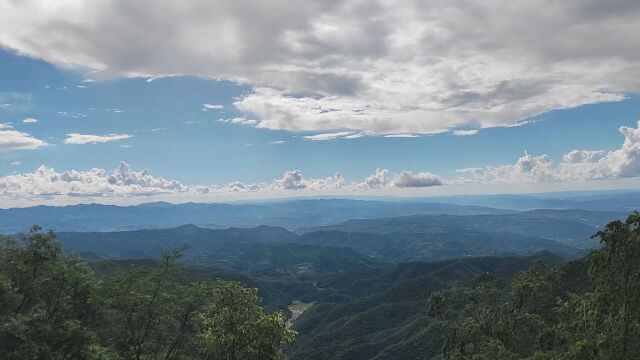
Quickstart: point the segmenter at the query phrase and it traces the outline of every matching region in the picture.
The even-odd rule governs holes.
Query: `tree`
[[[77,257],[64,255],[52,232],[43,232],[35,225],[28,234],[18,237],[0,237],[0,359],[203,359],[281,359],[284,345],[291,341],[295,333],[287,328],[285,318],[279,313],[268,314],[262,310],[256,289],[245,288],[239,283],[218,280],[188,283],[178,277],[182,266],[178,262],[181,252],[176,250],[166,253],[157,266],[132,268],[98,282],[86,262]]]
[[[640,359],[640,213],[634,212],[624,221],[612,221],[593,237],[600,240],[602,247],[587,257],[588,272],[583,289],[579,294],[569,293],[565,287],[569,278],[577,274],[565,274],[563,269],[550,271],[538,265],[521,274],[511,283],[509,296],[504,295],[501,287],[495,284],[484,283],[474,288],[463,288],[447,290],[432,295],[429,301],[430,315],[438,321],[443,330],[443,358],[448,359],[479,359],[502,358],[546,360],[556,359],[571,360]]]
[[[0,359],[39,359],[86,358],[91,351],[91,347],[94,342],[94,334],[87,325],[91,322],[95,307],[91,300],[96,284],[86,263],[76,257],[64,257],[53,232],[42,232],[40,227],[34,226],[27,234],[17,238],[3,236],[0,240],[0,345]]]
[[[282,350],[285,345],[293,340],[295,332],[287,328],[286,320],[281,313],[267,314],[260,308],[257,289],[241,287],[238,283],[220,281],[216,283],[211,301],[205,306],[203,310],[195,314],[194,319],[197,330],[196,342],[204,358],[226,360],[262,359],[266,360],[283,358]]]
[[[620,221],[611,222],[593,237],[599,239],[602,246],[600,250],[593,253],[590,259],[590,267],[589,272],[595,286],[595,302],[596,310],[601,314],[606,314],[607,322],[611,327],[605,330],[612,336],[619,347],[619,359],[628,359],[630,354],[640,354],[640,213],[634,211],[624,222]]]

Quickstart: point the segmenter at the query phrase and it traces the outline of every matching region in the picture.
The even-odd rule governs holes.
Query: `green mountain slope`
[[[517,273],[526,269],[535,262],[541,261],[552,266],[560,264],[562,260],[547,252],[528,257],[493,257],[456,260],[432,263],[407,263],[388,268],[341,275],[320,282],[316,285],[329,293],[299,317],[295,324],[299,336],[289,349],[291,359],[321,360],[326,359],[428,359],[437,354],[441,347],[438,331],[427,316],[426,300],[432,292],[453,286],[469,284],[481,278],[501,279],[506,282]]]

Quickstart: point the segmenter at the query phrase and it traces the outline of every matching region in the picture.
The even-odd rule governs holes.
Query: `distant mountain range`
[[[417,199],[397,199],[382,201],[374,200],[328,199],[286,200],[245,204],[213,203],[193,203],[173,204],[162,202],[150,203],[132,206],[123,206],[92,204],[64,206],[40,206],[21,208],[0,209],[0,233],[15,233],[23,231],[34,223],[56,231],[113,231],[164,228],[170,228],[190,223],[209,228],[252,227],[259,225],[281,226],[290,230],[336,224],[355,219],[368,219],[420,215],[497,215],[516,214],[520,211],[536,209],[571,210],[570,212],[543,213],[539,216],[568,216],[572,219],[577,219],[578,210],[589,210],[582,213],[581,219],[594,226],[600,226],[604,219],[616,218],[640,207],[640,191],[610,191],[606,192],[580,192],[525,195],[498,195],[452,196]],[[535,216],[535,213],[527,213],[525,217]]]
[[[326,200],[301,200],[251,204],[214,204],[195,203],[173,204],[161,202],[130,206],[123,206],[92,204],[65,206],[39,206],[23,208],[0,209],[0,233],[14,233],[25,231],[34,223],[56,231],[110,231],[161,228],[169,228],[191,223],[210,228],[245,227],[253,227],[259,225],[281,226],[292,230],[296,228],[334,224],[351,219],[387,217],[420,214],[454,214],[458,215],[481,214],[504,214],[512,211],[472,205],[461,205],[405,201],[377,201],[328,199]]]
[[[191,225],[184,225],[175,228],[109,232],[60,232],[59,239],[66,250],[77,252],[90,259],[138,259],[159,257],[166,249],[186,247],[184,260],[189,263],[236,271],[256,273],[317,274],[335,272],[358,271],[391,263],[502,255],[528,255],[543,251],[549,251],[568,259],[578,258],[598,244],[589,238],[599,227],[624,214],[608,212],[537,210],[533,211],[493,215],[420,215],[386,218],[349,220],[340,224],[304,229],[297,233],[283,228],[263,225],[252,228],[209,229]]]
[[[606,191],[578,191],[532,194],[479,195],[468,195],[422,198],[421,201],[463,205],[479,205],[504,209],[519,210],[546,209],[579,209],[603,211],[616,211],[629,212],[640,209],[640,190],[610,190]]]
[[[340,224],[300,229],[301,232],[331,231],[352,232],[364,232],[374,234],[393,234],[400,233],[411,234],[415,233],[448,236],[453,232],[461,237],[461,242],[469,234],[495,234],[497,240],[505,236],[515,241],[527,242],[527,239],[545,239],[552,240],[572,246],[582,248],[592,248],[598,244],[588,239],[599,228],[612,220],[625,218],[627,214],[620,212],[590,211],[581,210],[534,210],[496,215],[417,215],[389,218],[349,220]]]

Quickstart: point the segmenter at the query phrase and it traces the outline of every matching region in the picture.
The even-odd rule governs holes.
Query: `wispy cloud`
[[[14,151],[19,150],[28,150],[37,149],[49,145],[44,141],[34,137],[27,133],[14,130],[13,131],[11,125],[0,124],[0,152]]]
[[[202,111],[215,110],[223,109],[224,107],[223,105],[206,103],[202,105]]]
[[[69,133],[64,141],[65,144],[73,144],[77,145],[82,144],[90,144],[103,143],[123,140],[128,139],[133,137],[133,135],[127,134],[117,134],[95,135],[87,134]]]
[[[472,130],[455,130],[453,131],[453,135],[458,136],[470,136],[475,135],[477,134],[479,130],[475,129],[470,129]]]
[[[353,138],[354,134],[356,137],[358,134],[354,132],[346,131],[347,132],[342,132],[326,133],[313,135],[303,136],[303,138],[307,140],[318,141],[322,141],[338,139],[343,138]]]

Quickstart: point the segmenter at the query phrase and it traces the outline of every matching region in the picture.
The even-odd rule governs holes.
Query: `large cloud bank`
[[[0,177],[0,196],[12,198],[33,199],[56,197],[134,197],[173,194],[198,195],[234,193],[242,192],[253,193],[293,192],[300,191],[316,192],[341,190],[352,191],[393,187],[426,187],[443,185],[443,181],[434,175],[425,173],[415,174],[402,171],[394,177],[389,178],[387,170],[379,170],[385,174],[382,181],[373,185],[367,179],[361,182],[347,182],[339,173],[327,178],[305,178],[300,170],[286,171],[282,177],[269,183],[255,183],[249,184],[240,182],[212,185],[185,185],[178,181],[155,176],[147,170],[135,171],[126,163],[122,162],[118,168],[112,171],[96,168],[85,171],[71,170],[60,172],[42,165],[31,173],[18,174]]]
[[[620,127],[619,131],[624,137],[624,141],[621,147],[615,150],[607,152],[600,150],[572,150],[563,156],[563,162],[555,162],[547,155],[540,155],[536,156],[526,153],[513,164],[497,166],[489,166],[485,168],[472,168],[459,170],[467,180],[479,182],[495,182],[499,183],[514,182],[555,182],[636,177],[640,177],[640,120],[637,128]]]
[[[640,91],[640,36],[640,2],[622,0],[604,1],[517,1],[497,0],[469,2],[401,0],[391,1],[351,0],[279,0],[259,2],[247,0],[170,0],[158,5],[143,1],[101,0],[82,2],[71,0],[28,0],[0,2],[0,45],[53,63],[97,70],[106,76],[145,76],[156,77],[187,74],[249,83],[254,89],[233,104],[256,121],[252,126],[273,129],[326,132],[349,131],[362,135],[425,134],[460,129],[467,131],[487,127],[507,126],[551,110],[623,99],[625,93]]]

